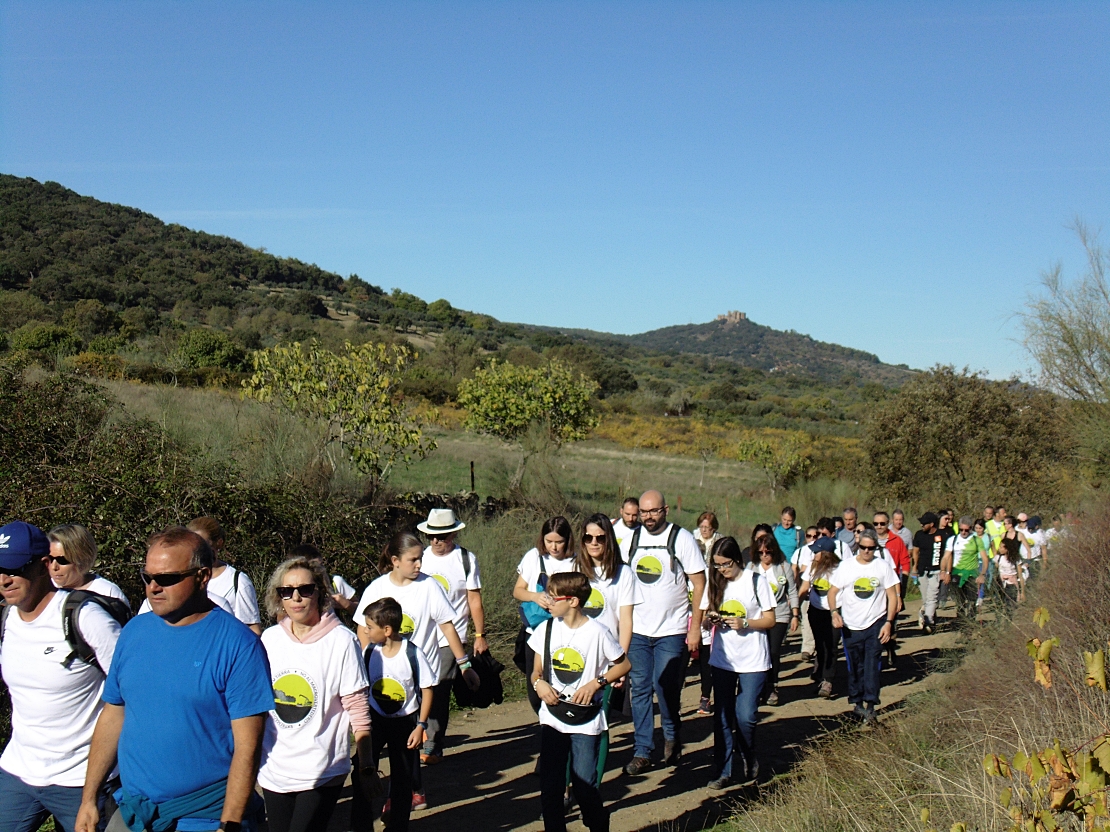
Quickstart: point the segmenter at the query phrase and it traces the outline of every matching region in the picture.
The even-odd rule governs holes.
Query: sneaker
[[[832,683],[827,681],[822,681],[819,686],[817,694],[820,698],[831,699],[833,691]]]
[[[774,687],[766,700],[766,704],[773,707],[778,705],[780,700],[778,691],[777,687]]]
[[[419,811],[427,808],[427,802],[425,794],[413,793],[411,811]]]
[[[682,744],[678,741],[665,741],[663,762],[667,765],[677,765],[682,751]]]
[[[755,783],[758,779],[759,773],[759,766],[758,759],[753,758],[747,762],[746,765],[747,774],[746,772],[745,784]]]
[[[871,724],[875,722],[877,718],[874,707],[871,703],[864,703],[863,710],[862,720],[864,724]]]
[[[653,764],[649,758],[636,756],[623,768],[626,774],[634,776],[642,774],[652,768]]]
[[[862,703],[856,703],[852,709],[851,716],[862,723],[867,721],[867,711],[865,707]]]
[[[720,791],[725,789],[732,785],[733,783],[732,779],[728,777],[720,777],[711,781],[707,784],[707,788],[712,791]]]
[[[422,753],[420,755],[420,760],[423,765],[436,765],[442,761],[442,756],[432,753]]]
[[[709,698],[704,696],[700,698],[697,713],[703,715],[710,715],[713,713]]]
[[[800,660],[807,662],[815,660],[815,652],[810,651],[800,653]]]

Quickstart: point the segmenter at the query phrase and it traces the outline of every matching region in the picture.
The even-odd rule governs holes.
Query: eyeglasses
[[[570,601],[577,596],[551,596],[551,602],[566,601]]]
[[[888,522],[882,521],[877,521],[873,524],[877,527],[886,527],[888,526]]]
[[[45,557],[48,562],[52,563],[56,563],[61,566],[65,566],[70,565],[71,561],[64,556],[58,556],[58,557],[47,555]]]
[[[874,551],[879,547],[873,546],[867,546],[861,545],[857,548],[861,551]]]
[[[433,541],[444,541],[448,539],[453,535],[450,534],[429,534],[428,538]]]
[[[8,575],[12,577],[23,578],[27,578],[27,573],[31,571],[36,560],[31,560],[22,566],[17,568],[0,567],[0,574]]]
[[[969,532],[971,531],[970,527],[962,526],[960,528],[960,532]]]
[[[643,516],[660,516],[664,514],[666,510],[666,506],[654,509],[645,509],[641,508],[639,513]]]
[[[735,561],[731,560],[723,564],[715,561],[713,564],[714,568],[720,571],[723,571],[734,567],[737,565]]]
[[[816,539],[818,535],[814,534],[806,533],[805,535],[805,539],[810,540]]]
[[[603,534],[597,535],[583,534],[582,539],[584,543],[589,544],[595,543],[603,545],[606,540],[606,536]]]
[[[140,578],[146,586],[154,582],[159,586],[164,588],[176,585],[185,579],[196,574],[201,567],[197,567],[181,572],[170,572],[153,574],[143,570],[140,571]]]
[[[280,586],[276,588],[279,596],[284,600],[288,600],[292,599],[295,593],[299,593],[301,598],[307,598],[312,597],[315,593],[317,588],[315,584],[305,584],[296,586]]]

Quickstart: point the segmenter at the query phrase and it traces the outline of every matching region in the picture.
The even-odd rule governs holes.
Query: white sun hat
[[[465,524],[457,519],[455,513],[450,508],[437,508],[430,510],[427,521],[418,524],[417,529],[425,534],[434,535],[443,535],[452,533],[465,528]]]

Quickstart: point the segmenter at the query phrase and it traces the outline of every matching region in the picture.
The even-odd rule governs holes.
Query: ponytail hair
[[[416,535],[408,531],[402,531],[393,535],[382,551],[378,565],[379,572],[383,575],[393,570],[393,558],[400,560],[404,552],[416,547],[423,552],[423,543]]]

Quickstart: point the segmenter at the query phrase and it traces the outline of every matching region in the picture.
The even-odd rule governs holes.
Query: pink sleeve
[[[364,688],[360,691],[341,697],[342,706],[349,716],[352,730],[357,734],[370,731],[370,716],[368,698],[368,689]]]

